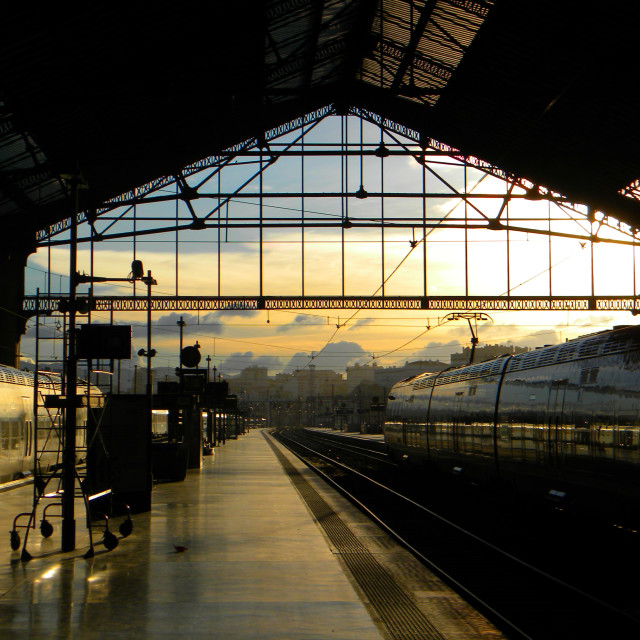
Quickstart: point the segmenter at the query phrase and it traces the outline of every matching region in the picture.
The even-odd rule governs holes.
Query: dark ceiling
[[[81,175],[88,188],[81,191],[81,208],[99,207],[102,202],[160,176],[175,174],[183,167],[327,104],[363,107],[542,186],[640,227],[640,203],[620,193],[640,177],[639,135],[635,73],[638,60],[637,29],[640,7],[627,1],[611,0],[597,9],[584,3],[544,0],[270,0],[235,1],[211,3],[183,2],[130,3],[125,13],[120,4],[88,3],[68,14],[58,6],[4,8],[0,34],[0,213],[6,226],[31,232],[67,217],[73,208],[67,176]]]

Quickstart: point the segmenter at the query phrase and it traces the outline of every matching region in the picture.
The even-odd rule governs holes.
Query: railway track
[[[640,621],[633,610],[635,594],[626,577],[635,560],[638,537],[595,527],[587,530],[560,514],[541,515],[521,512],[509,515],[501,503],[482,500],[475,495],[456,493],[442,485],[442,491],[425,491],[426,477],[417,483],[418,476],[407,476],[401,469],[364,443],[347,438],[345,443],[309,431],[290,430],[273,435],[373,518],[401,543],[488,618],[510,638],[555,639],[616,637],[623,638],[640,638]],[[629,557],[620,564],[615,553],[610,557],[619,570],[598,559],[617,540],[616,552]]]
[[[387,454],[383,443],[378,441],[370,441],[338,435],[330,432],[323,432],[305,429],[304,432],[304,437],[307,442],[313,442],[323,447],[327,447],[331,448],[331,442],[339,453],[344,453],[355,454],[358,459],[379,464],[383,466],[388,465],[393,468],[397,468],[397,464],[390,460]]]

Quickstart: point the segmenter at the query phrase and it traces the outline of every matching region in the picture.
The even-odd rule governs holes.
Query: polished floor
[[[204,459],[202,471],[191,471],[184,482],[157,485],[154,489],[152,512],[134,516],[134,532],[109,553],[98,544],[94,558],[83,559],[88,538],[78,525],[78,551],[60,554],[59,532],[44,540],[35,532],[30,535],[29,551],[35,559],[24,563],[9,547],[9,535],[0,547],[0,638],[217,638],[227,640],[313,639],[370,640],[389,637],[361,591],[291,482],[261,431],[253,431],[215,450],[215,455]],[[290,460],[380,561],[388,567],[450,640],[501,637],[490,625],[386,537],[383,532],[296,461]],[[31,487],[0,493],[0,529],[9,531],[15,514],[30,506]],[[117,532],[118,519],[111,528]]]

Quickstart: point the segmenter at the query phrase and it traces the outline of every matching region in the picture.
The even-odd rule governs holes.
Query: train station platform
[[[30,533],[29,551],[34,559],[23,563],[19,552],[11,551],[8,534],[0,547],[0,638],[146,638],[298,640],[314,639],[367,640],[390,638],[502,639],[502,635],[353,506],[261,430],[254,430],[216,449],[214,456],[205,458],[202,470],[189,472],[185,481],[154,486],[152,512],[135,515],[133,533],[110,552],[97,544],[94,558],[84,559],[88,541],[78,518],[77,551],[60,553],[59,526],[50,539],[41,538],[38,531]],[[27,486],[0,493],[0,528],[8,533],[16,514],[29,508],[32,488]],[[403,615],[412,636],[395,619]],[[426,623],[431,635],[423,635],[420,625]]]

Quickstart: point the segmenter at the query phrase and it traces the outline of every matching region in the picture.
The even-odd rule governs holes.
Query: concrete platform
[[[292,483],[292,473],[318,493],[337,517],[353,534],[408,599],[429,619],[439,634],[449,640],[503,637],[356,509],[286,452],[288,473],[283,466],[282,451],[277,455],[261,431],[253,431],[215,450],[215,456],[204,459],[203,470],[189,472],[186,481],[155,486],[152,512],[134,516],[134,532],[110,552],[97,545],[95,558],[83,559],[88,541],[79,516],[77,551],[60,553],[59,525],[51,539],[42,539],[38,531],[31,531],[29,549],[34,559],[25,563],[10,549],[8,532],[0,542],[0,638],[218,638],[227,640],[312,639],[370,640],[395,637],[383,624],[379,614],[336,547]],[[16,513],[29,509],[32,488],[23,486],[0,494],[0,530],[9,531]],[[117,533],[117,520],[111,528]]]

